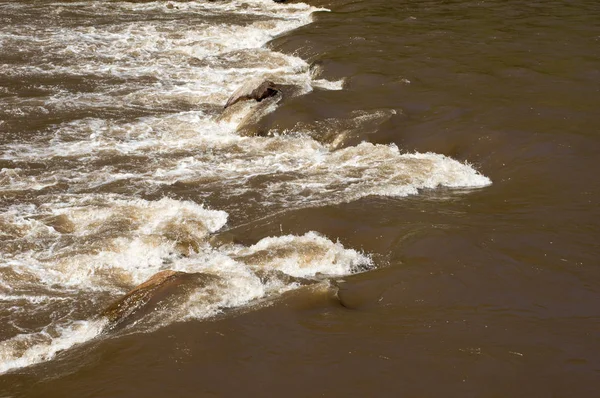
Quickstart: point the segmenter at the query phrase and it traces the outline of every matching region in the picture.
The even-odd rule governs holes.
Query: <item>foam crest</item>
[[[63,325],[50,328],[36,333],[22,334],[5,341],[0,342],[0,374],[13,369],[31,365],[52,359],[61,351],[71,348],[75,345],[83,343],[92,339],[99,335],[103,329],[105,321],[74,321]]]
[[[2,262],[16,271],[34,275],[44,285],[59,285],[63,287],[93,290],[121,290],[126,286],[138,284],[163,268],[165,264],[179,257],[199,250],[204,245],[209,234],[222,228],[227,220],[227,212],[210,210],[192,202],[178,201],[166,198],[153,202],[138,199],[128,200],[102,196],[86,196],[35,208],[29,207],[26,213],[13,211],[11,219],[2,220],[12,245],[21,248],[20,252],[13,249],[12,256]]]
[[[200,269],[204,272],[212,273],[220,277],[221,282],[213,285],[206,289],[197,289],[180,308],[179,319],[205,319],[222,313],[228,309],[242,307],[269,294],[276,294],[280,292],[265,284],[246,266],[221,253],[213,255],[211,261],[199,267],[197,266],[185,267],[187,272],[196,272]]]
[[[345,82],[344,78],[336,81],[331,81],[324,79],[317,79],[312,82],[312,86],[327,90],[334,91],[342,90]]]
[[[218,282],[211,284],[205,289],[197,289],[174,317],[181,319],[202,319],[216,315],[229,308],[237,308],[267,297],[273,297],[300,286],[294,278],[320,279],[324,277],[353,274],[372,268],[373,264],[370,256],[347,248],[322,236],[314,231],[301,236],[291,235],[264,238],[255,244],[247,247],[242,245],[225,245],[218,248],[209,248],[173,262],[170,269],[191,273],[198,272],[218,276]],[[259,275],[272,275],[269,279]]]
[[[230,255],[251,266],[271,270],[278,270],[295,277],[311,278],[318,275],[331,276],[348,275],[370,267],[372,263],[369,257],[354,250],[344,248],[339,242],[335,243],[315,232],[310,232],[302,236],[289,235],[276,237],[268,237],[249,247],[238,246],[230,250]]]
[[[353,201],[369,195],[400,196],[415,194],[422,189],[431,189],[441,186],[456,188],[476,188],[488,185],[492,182],[469,165],[439,154],[404,154],[394,145],[376,145],[364,142],[358,145],[336,150],[302,134],[271,137],[240,137],[221,124],[213,123],[214,129],[194,130],[194,123],[209,124],[200,115],[190,113],[171,117],[166,120],[147,119],[125,126],[96,125],[88,146],[82,140],[68,146],[77,147],[81,154],[89,154],[92,147],[96,147],[99,155],[112,156],[116,148],[123,154],[136,154],[179,151],[184,156],[155,159],[153,170],[144,169],[119,173],[110,168],[87,171],[63,170],[59,173],[24,180],[13,177],[18,171],[8,171],[6,189],[39,188],[66,181],[72,186],[87,189],[120,180],[160,186],[179,182],[201,186],[218,182],[226,191],[236,195],[255,190],[257,178],[261,180],[261,195],[265,201],[290,208],[331,204]],[[64,154],[68,152],[59,144],[49,150]],[[372,119],[360,115],[368,122]]]
[[[239,143],[241,147],[239,151],[230,151],[226,162],[192,157],[178,162],[177,166],[154,174],[155,181],[181,181],[191,184],[201,175],[203,179],[218,178],[223,185],[237,194],[257,187],[251,184],[260,177],[261,183],[261,193],[266,201],[290,208],[331,204],[353,201],[369,195],[402,196],[417,194],[420,189],[431,189],[441,186],[456,188],[476,188],[488,185],[492,182],[469,165],[439,154],[402,154],[395,145],[377,145],[366,143],[338,150],[333,150],[305,136],[285,136],[269,138],[251,138]]]
[[[27,301],[28,303],[38,305],[53,301],[65,301],[70,299],[63,297],[58,297],[46,295],[18,295],[4,294],[0,294],[0,301],[10,301],[8,302],[17,301]]]
[[[58,181],[56,177],[52,175],[48,175],[41,178],[29,175],[21,168],[4,168],[0,170],[0,192],[5,191],[26,191],[31,190],[38,191],[51,186],[56,185]]]

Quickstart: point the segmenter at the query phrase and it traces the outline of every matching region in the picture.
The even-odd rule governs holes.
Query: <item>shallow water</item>
[[[0,317],[0,392],[6,396],[235,396],[239,394],[305,396],[442,396],[591,396],[600,388],[600,291],[597,160],[600,94],[600,6],[595,2],[401,2],[332,0],[278,5],[266,0],[207,2],[0,2]],[[211,274],[216,282],[119,333],[106,332],[102,309],[156,272],[166,269]],[[222,112],[229,95],[247,78],[264,77],[288,88],[283,98],[260,108],[256,118],[250,102]]]

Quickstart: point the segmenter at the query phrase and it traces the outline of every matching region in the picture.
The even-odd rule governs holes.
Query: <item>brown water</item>
[[[0,3],[0,371],[0,396],[188,397],[207,396],[378,396],[577,397],[597,395],[600,388],[600,348],[599,184],[597,154],[600,148],[600,5],[594,1],[549,2],[483,1],[310,1],[332,12],[255,0],[248,2],[147,3],[18,1]],[[221,281],[170,310],[157,313],[124,332],[102,332],[101,309],[162,268],[209,273]],[[240,122],[250,110],[248,103],[221,117],[221,106],[236,87],[254,75],[298,88],[251,123]],[[258,276],[273,271],[271,279]]]

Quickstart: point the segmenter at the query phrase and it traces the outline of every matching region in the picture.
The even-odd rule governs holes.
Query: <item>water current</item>
[[[270,0],[174,1],[27,1],[0,1],[0,395],[13,396],[236,396],[245,391],[260,396],[260,385],[268,385],[273,395],[437,396],[450,388],[450,396],[580,396],[600,389],[600,272],[598,268],[598,171],[600,83],[600,7],[593,1],[533,3],[490,1],[321,1],[276,3]],[[203,284],[119,330],[112,330],[103,309],[149,278],[164,269],[203,274]],[[273,80],[283,95],[258,103],[250,99],[223,110],[231,93],[250,80]],[[229,371],[240,381],[238,388],[227,382]],[[489,382],[493,373],[507,383]]]

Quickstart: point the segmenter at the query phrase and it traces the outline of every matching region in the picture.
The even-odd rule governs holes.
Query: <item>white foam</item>
[[[344,247],[314,232],[310,232],[300,236],[290,235],[264,238],[254,245],[247,247],[240,245],[227,245],[200,253],[175,262],[171,268],[180,271],[209,273],[221,277],[226,283],[220,286],[212,286],[209,291],[201,290],[191,296],[185,307],[185,318],[203,319],[221,313],[224,309],[240,307],[256,300],[279,294],[299,286],[293,282],[284,282],[275,278],[271,280],[262,280],[256,275],[256,271],[279,271],[294,277],[312,278],[318,276],[348,275],[370,268],[374,264],[369,256]]]
[[[182,305],[182,313],[174,312],[166,317],[171,320],[195,318],[202,319],[216,315],[228,308],[236,308],[260,299],[296,288],[296,284],[276,280],[264,282],[253,272],[257,270],[278,270],[292,276],[313,277],[319,275],[345,275],[358,271],[360,267],[370,267],[372,263],[369,257],[335,243],[312,231],[302,236],[268,237],[249,247],[239,245],[227,246],[217,249],[207,248],[199,253],[174,260],[169,269],[191,272],[200,272],[218,275],[224,282],[207,290],[199,290],[191,296],[186,304]],[[106,325],[106,321],[74,321],[65,325],[52,327],[53,333],[47,330],[19,335],[0,343],[0,373],[16,368],[30,365],[51,359],[60,351],[89,340],[99,335]],[[21,300],[19,296],[7,296],[2,298],[9,300]],[[72,279],[74,270],[64,270]],[[28,297],[34,303],[40,301],[35,297]],[[129,268],[129,272],[138,273],[137,269]]]
[[[33,275],[46,286],[56,285],[84,290],[110,290],[125,285],[138,284],[160,270],[168,262],[181,254],[176,245],[183,243],[198,247],[204,244],[209,233],[215,232],[226,224],[227,216],[226,212],[206,209],[201,205],[190,202],[167,199],[151,202],[139,199],[128,200],[115,198],[111,196],[72,197],[70,201],[53,203],[39,208],[28,208],[24,215],[13,209],[9,214],[13,219],[4,219],[3,224],[15,225],[17,233],[12,236],[25,249],[0,262],[12,269]],[[38,218],[62,216],[70,229],[67,233],[58,233],[52,226],[48,226],[39,220],[31,220],[32,214]]]
[[[52,178],[45,178],[43,182],[38,177],[24,175],[24,170],[17,168],[12,169],[6,168],[2,168],[0,171],[0,192],[5,191],[35,190],[40,190],[53,185],[57,183],[56,179]]]
[[[59,297],[44,295],[20,295],[0,294],[0,301],[26,301],[32,304],[42,304],[51,301],[64,301],[69,299],[64,297]]]
[[[190,297],[188,301],[183,307],[182,319],[202,319],[214,316],[226,309],[240,307],[269,293],[275,293],[262,283],[258,277],[254,274],[243,264],[222,253],[216,251],[209,256],[202,256],[179,265],[179,270],[190,272],[202,272],[214,274],[220,276],[225,283],[219,286],[215,286],[209,290],[199,290]],[[200,258],[204,261],[199,263]]]
[[[478,172],[470,165],[439,154],[405,154],[393,145],[376,145],[364,142],[356,146],[334,150],[304,135],[289,135],[269,138],[255,137],[241,137],[229,132],[207,129],[194,136],[193,129],[189,124],[199,119],[185,115],[181,118],[171,117],[168,122],[141,121],[142,126],[111,130],[96,129],[93,140],[103,141],[106,137],[137,131],[142,140],[119,145],[124,153],[154,151],[199,150],[190,156],[156,159],[154,169],[123,173],[114,172],[110,167],[88,171],[62,170],[40,177],[21,179],[7,178],[6,190],[42,188],[66,180],[74,189],[89,189],[119,180],[126,180],[132,183],[161,185],[179,182],[201,185],[218,182],[223,191],[236,196],[255,189],[250,181],[260,175],[265,181],[260,193],[264,202],[294,208],[325,205],[353,201],[370,195],[401,196],[416,194],[423,189],[431,189],[441,186],[456,188],[478,188],[491,184],[490,180]],[[104,145],[106,151],[114,151],[115,145],[107,141]],[[155,134],[141,133],[149,130],[160,131],[160,140]],[[81,152],[90,152],[82,145]],[[53,150],[62,151],[58,144]],[[278,178],[282,174],[288,175],[285,179]]]
[[[45,30],[43,40],[30,36],[27,26],[10,26],[0,30],[0,37],[18,47],[34,46],[41,51],[59,57],[61,61],[40,66],[24,65],[0,65],[0,73],[9,76],[23,76],[32,75],[53,76],[64,74],[84,76],[88,75],[125,78],[154,77],[163,83],[120,98],[106,92],[99,94],[92,93],[73,95],[62,92],[57,96],[49,98],[46,104],[58,107],[68,107],[75,103],[90,106],[104,106],[121,102],[128,104],[128,99],[143,104],[153,103],[149,99],[172,95],[180,99],[182,94],[195,97],[191,101],[205,102],[217,94],[215,100],[220,102],[250,74],[255,76],[262,74],[277,75],[281,81],[298,79],[297,73],[307,71],[307,65],[303,60],[264,49],[258,50],[262,57],[253,57],[252,69],[221,67],[220,59],[241,49],[251,55],[275,36],[310,22],[312,13],[319,9],[302,4],[288,5],[274,5],[267,2],[245,2],[245,8],[236,2],[219,3],[187,2],[175,4],[179,12],[211,15],[225,12],[232,16],[230,24],[215,24],[199,22],[196,18],[187,23],[184,19],[116,23],[108,26],[58,27],[49,26]],[[136,4],[112,2],[108,5],[81,3],[80,7],[93,14],[114,13],[115,7],[138,11],[155,9],[166,10],[162,2]],[[263,19],[249,24],[236,24],[234,15],[248,15]],[[205,66],[199,67],[189,65],[190,59],[203,60]],[[302,76],[305,81],[311,76]]]
[[[105,322],[101,321],[73,321],[61,326],[55,326],[53,333],[46,330],[37,333],[21,334],[10,339],[0,342],[0,374],[16,368],[28,366],[54,358],[59,352],[90,340],[97,336],[103,329]],[[23,350],[19,347],[28,347]]]
[[[0,157],[7,160],[34,161],[61,158],[89,159],[120,154],[147,153],[159,162],[149,173],[119,171],[110,166],[90,169],[84,167],[51,169],[32,173],[18,168],[1,170],[2,191],[39,190],[62,183],[76,194],[49,196],[44,205],[13,205],[2,215],[0,232],[11,247],[10,255],[1,257],[0,265],[15,272],[0,282],[9,293],[0,295],[0,300],[41,305],[54,300],[54,296],[32,295],[26,292],[30,284],[60,291],[106,290],[120,293],[166,267],[178,270],[215,273],[228,282],[217,298],[209,300],[198,295],[190,301],[188,316],[201,318],[292,287],[272,282],[264,285],[248,265],[209,247],[206,241],[209,234],[222,228],[228,219],[225,212],[206,209],[197,203],[164,199],[153,202],[111,195],[77,194],[78,190],[89,190],[118,180],[136,181],[154,175],[158,184],[170,178],[173,161],[156,154],[190,149],[227,150],[245,140],[235,134],[237,123],[217,122],[216,117],[199,110],[172,115],[143,118],[124,123],[97,119],[84,119],[64,123],[53,131],[53,139],[0,146]],[[25,24],[0,26],[2,49],[32,49],[50,56],[44,65],[0,65],[0,75],[16,78],[70,76],[121,81],[96,86],[93,92],[72,92],[59,87],[44,86],[51,94],[33,99],[16,98],[4,103],[0,111],[12,118],[44,113],[58,114],[84,110],[177,108],[181,104],[202,108],[209,104],[221,106],[232,91],[251,75],[300,86],[302,92],[309,92],[313,86],[307,63],[299,58],[259,48],[275,36],[310,22],[312,13],[318,9],[302,4],[278,4],[265,0],[251,0],[243,2],[174,2],[171,9],[163,2],[74,2],[52,4],[46,11],[59,16],[66,11],[98,16],[160,12],[171,15],[183,14],[185,18],[169,20],[134,22],[118,19],[112,24],[72,27],[48,25],[42,28]],[[62,350],[96,337],[104,325],[94,321],[73,321],[38,332],[25,333],[0,343],[0,372],[50,359]],[[231,16],[231,23],[204,23],[219,14]],[[185,158],[176,158],[175,164],[185,171]],[[236,23],[242,16],[257,19],[250,23]],[[6,9],[18,9],[26,5],[5,5]]]
[[[266,202],[284,204],[289,208],[322,205],[353,201],[369,195],[398,196],[417,194],[419,189],[430,189],[442,186],[457,188],[476,188],[488,185],[492,182],[469,165],[439,154],[404,154],[394,145],[376,145],[364,142],[356,146],[332,151],[327,147],[305,136],[287,136],[267,138],[249,138],[235,144],[241,151],[231,151],[225,162],[220,158],[215,159],[190,157],[180,161],[168,171],[162,169],[153,175],[153,180],[171,183],[178,181],[191,183],[199,179],[219,178],[220,183],[237,194],[253,188],[247,185],[253,176],[261,176],[267,180],[262,191]],[[278,178],[282,174],[287,174],[287,179]]]
[[[281,271],[291,276],[309,278],[319,274],[331,276],[348,275],[356,272],[361,267],[367,267],[373,264],[368,256],[351,249],[345,249],[339,242],[335,243],[315,232],[309,232],[302,236],[289,235],[276,237],[268,237],[261,240],[254,245],[247,247],[237,246],[229,250],[231,256],[237,257],[252,267],[258,267],[262,269],[273,269]]]
[[[342,90],[345,82],[344,78],[336,81],[331,81],[324,79],[317,79],[312,82],[313,87],[317,87],[319,88],[333,91]]]
[[[41,307],[47,302],[65,300],[61,293],[113,292],[115,298],[163,269],[214,274],[224,283],[196,291],[171,319],[203,318],[296,288],[298,284],[276,277],[264,280],[257,276],[262,271],[276,271],[293,277],[316,278],[351,274],[373,266],[371,258],[311,231],[303,236],[271,236],[248,247],[234,244],[213,248],[208,243],[208,236],[226,226],[228,214],[193,202],[166,198],[152,201],[111,194],[91,194],[86,192],[112,182],[125,181],[132,187],[160,187],[178,182],[210,186],[216,183],[224,198],[251,192],[257,193],[266,207],[290,209],[352,201],[370,195],[402,196],[437,187],[480,187],[492,183],[471,166],[437,154],[403,154],[396,146],[363,144],[338,150],[312,139],[301,129],[269,138],[240,136],[236,131],[245,114],[241,111],[228,120],[218,120],[218,113],[231,93],[251,76],[297,86],[301,94],[316,89],[343,90],[344,81],[318,80],[304,60],[263,48],[267,42],[282,33],[308,23],[317,9],[302,3],[277,4],[269,0],[213,2],[199,1],[174,2],[170,9],[165,2],[68,2],[51,4],[48,11],[60,17],[63,12],[82,12],[88,16],[160,14],[179,18],[132,22],[126,18],[107,24],[78,27],[14,25],[0,27],[0,52],[17,48],[42,52],[50,58],[42,65],[0,65],[0,75],[22,79],[68,76],[102,82],[89,92],[46,86],[51,94],[31,99],[14,98],[0,105],[0,111],[12,118],[42,113],[67,114],[117,109],[154,115],[123,120],[107,120],[96,117],[65,122],[53,128],[51,136],[25,143],[14,142],[0,146],[0,160],[42,161],[49,166],[46,170],[0,169],[0,191],[35,191],[65,183],[69,192],[37,198],[38,205],[12,205],[0,215],[0,248],[11,246],[0,258],[0,267],[7,267],[17,275],[0,276],[1,300],[11,305],[20,301]],[[70,321],[10,338],[0,343],[0,373],[54,358],[58,352],[98,336],[106,325],[101,321]],[[112,159],[115,155],[138,156],[151,160],[150,167],[90,166],[94,160]],[[356,123],[392,117],[393,110],[359,114]],[[76,168],[61,166],[63,158],[78,160]],[[210,20],[228,15],[230,22],[215,23]],[[36,6],[15,3],[4,10]],[[264,181],[258,190],[251,182],[257,177]],[[48,297],[30,291],[48,292]]]

